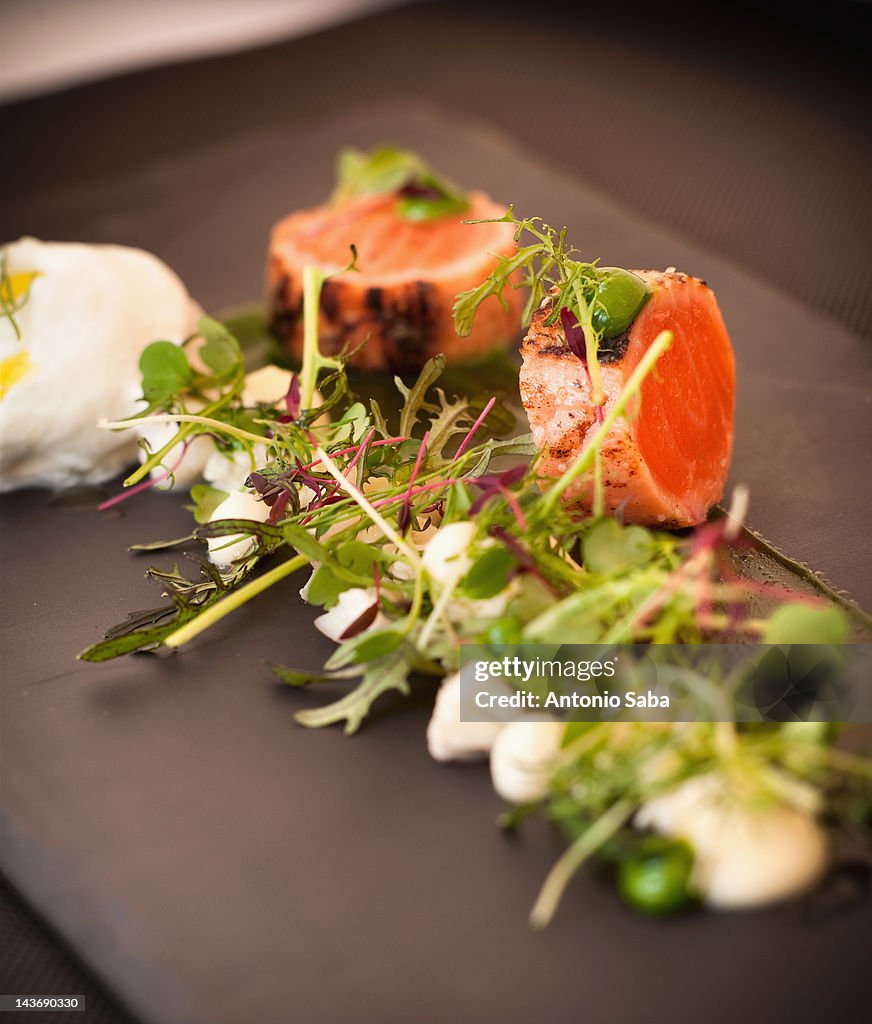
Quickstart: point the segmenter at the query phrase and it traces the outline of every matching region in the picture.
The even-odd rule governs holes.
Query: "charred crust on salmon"
[[[302,314],[302,293],[295,303],[292,299],[291,279],[288,275],[284,274],[279,277],[277,284],[273,290],[271,301],[271,314],[268,325],[271,332],[281,341],[286,341],[291,335]]]
[[[348,367],[407,373],[419,371],[429,357],[442,352],[448,361],[479,358],[489,349],[509,343],[517,334],[523,302],[521,291],[510,290],[503,307],[495,296],[486,303],[479,323],[464,341],[454,331],[452,309],[458,292],[487,278],[502,255],[515,251],[512,227],[500,220],[506,209],[478,191],[468,195],[470,217],[477,218],[479,226],[458,231],[459,222],[453,215],[432,218],[426,222],[403,220],[395,202],[373,202],[373,196],[359,196],[290,214],[272,228],[267,268],[269,314],[274,333],[298,356],[303,346],[301,296],[304,267],[312,266],[326,277],[320,294],[319,343],[324,354],[334,355],[348,346]],[[357,255],[355,270],[336,272],[353,244]]]
[[[432,286],[428,282],[419,280],[399,294],[391,306],[382,305],[382,312],[374,322],[380,329],[383,336],[389,343],[385,348],[390,369],[399,372],[410,371],[419,366],[427,357],[436,333],[438,308],[434,301]]]
[[[384,314],[384,289],[380,287],[374,286],[368,288],[365,297],[365,305],[375,316],[380,317]]]
[[[321,311],[329,323],[340,323],[342,310],[341,291],[342,286],[334,280],[328,279],[323,283],[320,300]]]
[[[598,358],[600,362],[606,364],[619,361],[624,358],[629,342],[630,331],[632,328],[632,323],[629,328],[615,337],[610,339],[603,339],[598,350]]]
[[[558,324],[548,325],[544,322],[550,314],[550,306],[546,305],[534,312],[529,332],[522,341],[521,352],[531,349],[541,356],[552,356],[562,359],[578,359],[569,347]],[[607,364],[620,361],[625,357],[632,324],[625,331],[613,338],[600,340],[597,356],[600,363]]]

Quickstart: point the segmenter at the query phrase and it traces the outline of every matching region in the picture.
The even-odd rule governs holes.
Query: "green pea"
[[[484,639],[488,645],[517,645],[523,642],[522,625],[516,618],[504,618],[494,621],[486,632]]]
[[[624,900],[635,909],[651,915],[668,915],[684,909],[693,899],[690,880],[694,857],[692,849],[686,842],[653,837],[644,842],[639,849],[622,861],[618,869],[618,888]]]
[[[618,268],[601,268],[598,272],[598,279],[592,315],[593,326],[606,339],[614,338],[627,330],[650,295],[650,289],[644,280],[631,272]]]

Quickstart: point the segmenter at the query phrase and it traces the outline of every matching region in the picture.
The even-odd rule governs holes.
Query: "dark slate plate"
[[[797,904],[750,915],[693,917],[661,924],[637,919],[589,875],[577,879],[552,929],[535,936],[524,923],[538,886],[561,847],[557,837],[535,826],[510,843],[492,827],[499,808],[484,768],[443,768],[429,761],[424,743],[429,694],[384,709],[358,738],[295,727],[292,712],[319,698],[275,687],[261,661],[265,658],[316,666],[328,651],[290,579],[175,657],[142,656],[95,667],[77,663],[73,655],[131,608],[150,606],[156,595],[128,544],[186,532],[188,518],[177,499],[147,494],[112,515],[30,491],[2,498],[3,704],[3,872],[146,1022],[341,1021],[553,1020],[705,1019],[862,1020],[870,1004],[864,972],[872,913],[868,905],[812,923]],[[293,134],[265,133],[142,168],[136,176],[47,192],[33,212],[33,233],[144,245],[172,263],[206,307],[226,306],[258,294],[267,226],[288,209],[324,198],[338,145],[393,140],[418,148],[452,175],[568,227],[586,253],[620,265],[682,267],[712,282],[735,340],[740,378],[733,478],[752,487],[751,525],[868,604],[872,360],[859,341],[723,261],[623,211],[603,196],[542,166],[487,129],[417,103],[356,111],[307,134],[305,150]]]

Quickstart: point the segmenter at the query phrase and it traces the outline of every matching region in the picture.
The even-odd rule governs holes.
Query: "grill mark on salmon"
[[[428,358],[442,351],[450,362],[474,358],[496,346],[503,346],[517,336],[522,302],[521,292],[506,288],[507,311],[494,296],[481,305],[472,333],[465,339],[456,338],[451,310],[457,293],[478,285],[496,266],[495,254],[503,255],[515,252],[512,224],[461,225],[461,217],[450,216],[419,224],[405,222],[395,213],[393,201],[363,196],[339,210],[327,207],[295,213],[273,227],[267,264],[267,288],[270,328],[298,357],[302,350],[302,271],[310,263],[329,273],[347,264],[352,243],[358,247],[358,270],[327,279],[322,289],[319,328],[320,344],[327,355],[366,344],[350,359],[350,365],[364,369],[383,369],[405,374],[418,371]],[[501,217],[505,209],[480,193],[472,193],[464,219]]]

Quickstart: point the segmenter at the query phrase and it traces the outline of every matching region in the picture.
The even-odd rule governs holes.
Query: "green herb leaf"
[[[363,578],[372,579],[373,565],[381,566],[390,559],[379,547],[357,540],[342,543],[336,550],[336,557],[340,565]]]
[[[143,396],[153,407],[168,404],[176,395],[190,384],[193,378],[193,374],[185,353],[181,347],[169,341],[156,341],[147,346],[140,357],[139,368],[142,375]]]
[[[0,253],[0,317],[6,318],[10,323],[18,341],[22,341],[22,334],[18,323],[15,314],[21,311],[28,301],[32,284],[35,279],[42,276],[42,272],[34,271],[21,272],[13,274],[8,274],[8,255],[5,248]]]
[[[396,191],[420,174],[425,173],[426,165],[418,156],[410,152],[392,147],[382,147],[369,153],[355,148],[346,148],[340,151],[336,169],[337,185],[330,202],[336,204],[361,195],[390,193]]]
[[[427,361],[412,388],[407,387],[399,377],[394,378],[396,386],[404,398],[404,403],[400,416],[400,436],[411,437],[418,419],[422,412],[433,412],[438,408],[426,400],[426,395],[430,388],[441,375],[445,367],[446,361],[444,355],[438,354]]]
[[[472,496],[468,487],[460,481],[452,485],[448,490],[445,504],[444,519],[446,523],[465,519],[473,502]]]
[[[219,380],[229,380],[243,371],[243,355],[238,342],[223,324],[211,318],[205,317],[198,321],[198,330],[205,340],[198,353],[203,362],[212,369]]]
[[[502,592],[508,584],[510,573],[516,564],[515,560],[507,550],[500,546],[494,546],[485,549],[476,559],[459,585],[460,593],[473,600],[486,600]]]
[[[404,638],[402,632],[395,630],[384,630],[382,631],[372,631],[361,635],[361,639],[354,651],[353,661],[358,664],[370,662],[394,652],[402,645]]]
[[[196,522],[201,525],[208,523],[217,508],[228,496],[227,492],[204,484],[194,484],[190,490],[190,495],[193,500],[194,504],[186,507],[192,510]]]
[[[127,549],[132,553],[149,553],[169,550],[176,547],[179,547],[196,539],[193,533],[181,537],[170,539],[131,545]]]
[[[368,666],[361,682],[350,694],[327,706],[298,712],[295,717],[296,721],[309,728],[318,728],[345,721],[345,733],[350,735],[356,732],[363,720],[369,713],[373,703],[381,695],[391,690],[396,690],[405,695],[409,693],[408,677],[411,668],[402,655],[397,654],[373,662]]]
[[[283,532],[281,527],[270,524],[248,519],[231,519],[227,518],[205,523],[197,527],[194,534],[200,540],[243,534],[255,536],[266,542],[276,543],[283,541]]]
[[[843,644],[847,642],[849,631],[849,623],[844,613],[837,607],[790,603],[778,609],[769,620],[762,641],[768,644]]]
[[[436,198],[429,198],[418,196],[402,196],[398,201],[398,211],[405,220],[414,223],[420,223],[453,214],[460,215],[468,209],[469,203],[465,198],[458,196],[443,196]]]
[[[603,518],[593,524],[585,535],[583,543],[584,564],[591,572],[603,574],[613,574],[623,571],[632,566],[642,564],[650,559],[653,549],[653,540],[649,531],[639,526],[622,527],[617,521],[611,518]]]
[[[466,195],[446,179],[436,175],[417,154],[390,147],[384,147],[368,153],[352,148],[342,150],[337,161],[337,184],[331,199],[332,204],[341,204],[359,196],[397,194],[397,215],[410,222],[419,223],[454,214],[459,215],[469,207]]]
[[[315,571],[308,585],[307,594],[307,600],[310,604],[328,609],[335,606],[341,593],[354,585],[354,584],[337,576],[329,565],[322,564]]]
[[[333,681],[337,676],[325,673],[294,670],[273,662],[267,662],[268,667],[273,674],[282,682],[293,687],[305,687],[312,683]]]
[[[343,642],[328,660],[325,666],[328,670],[340,669],[352,664],[359,664],[375,660],[395,651],[403,644],[404,634],[398,629],[382,629],[363,632]]]
[[[282,525],[282,533],[285,540],[299,553],[304,555],[313,563],[326,561],[329,557],[327,548],[322,544],[304,527],[291,523]],[[316,604],[323,603],[316,600]]]

